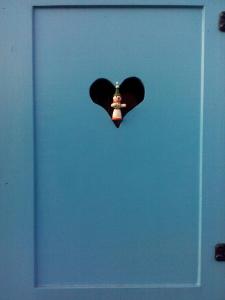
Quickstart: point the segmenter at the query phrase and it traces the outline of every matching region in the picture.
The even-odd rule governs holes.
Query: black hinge
[[[217,244],[215,247],[215,260],[220,261],[225,261],[225,245],[224,243],[219,243],[221,244]]]
[[[219,20],[219,30],[223,32],[225,32],[225,11],[223,11],[220,13]]]

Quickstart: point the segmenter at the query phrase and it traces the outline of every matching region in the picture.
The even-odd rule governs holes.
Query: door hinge
[[[225,261],[225,243],[219,243],[221,244],[217,244],[215,247],[215,260],[218,261]]]
[[[225,11],[222,11],[219,16],[219,29],[220,31],[225,32]]]

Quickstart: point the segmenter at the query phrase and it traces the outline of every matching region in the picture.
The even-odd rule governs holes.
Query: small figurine
[[[121,121],[122,119],[121,107],[122,108],[126,107],[126,103],[121,103],[122,99],[122,98],[119,91],[119,84],[120,83],[116,82],[116,88],[115,93],[113,97],[113,103],[111,105],[112,108],[114,108],[112,116],[112,120],[115,121]]]

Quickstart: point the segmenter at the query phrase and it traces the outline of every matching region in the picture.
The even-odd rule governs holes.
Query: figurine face
[[[120,104],[121,100],[121,96],[114,96],[113,98],[113,102],[118,103],[119,102]]]

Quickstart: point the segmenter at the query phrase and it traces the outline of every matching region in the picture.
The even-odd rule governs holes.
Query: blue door
[[[0,14],[1,47],[0,92],[0,125],[1,129],[0,150],[1,165],[0,186],[0,227],[1,231],[0,254],[0,300],[169,300],[221,300],[225,298],[225,264],[214,260],[215,245],[225,241],[225,173],[225,33],[218,31],[218,20],[220,12],[225,9],[225,1],[195,0],[147,0],[143,1],[111,0],[41,0],[1,1]],[[98,78],[104,78],[113,83],[121,82],[130,77],[140,78],[145,91],[145,99],[125,115],[119,128],[115,126],[106,110],[92,101],[89,92],[91,86]],[[104,85],[98,89],[99,96],[106,93]]]

